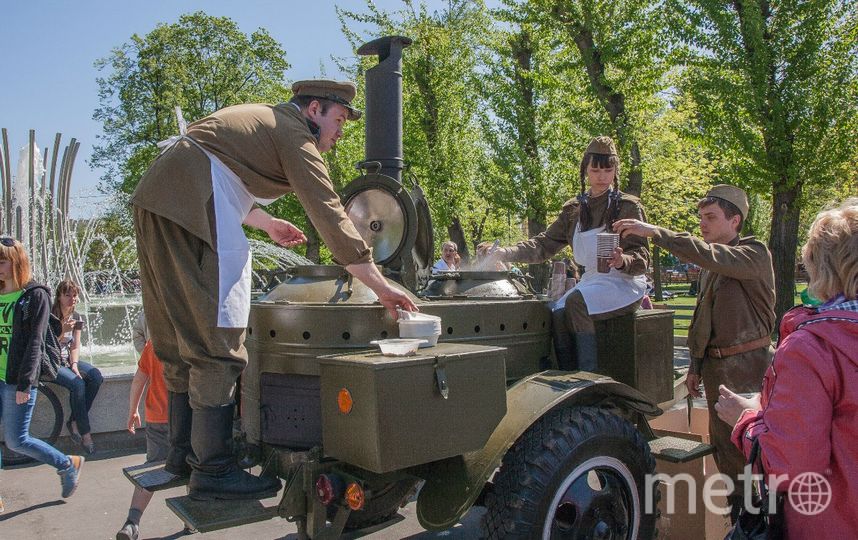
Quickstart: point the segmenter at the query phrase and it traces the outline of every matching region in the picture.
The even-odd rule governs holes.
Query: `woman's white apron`
[[[606,313],[625,307],[642,298],[646,291],[646,279],[644,275],[632,276],[613,268],[607,273],[598,273],[597,268],[597,235],[605,230],[600,227],[582,232],[577,224],[572,245],[575,263],[585,266],[585,271],[575,288],[571,289],[551,306],[555,310],[563,308],[567,297],[574,291],[580,291],[583,297],[590,315]]]

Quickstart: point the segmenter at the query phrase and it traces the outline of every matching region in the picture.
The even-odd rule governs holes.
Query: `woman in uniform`
[[[583,155],[580,168],[580,195],[564,204],[560,216],[544,232],[513,246],[497,249],[493,255],[504,262],[540,263],[549,259],[567,246],[571,246],[576,264],[583,268],[580,282],[556,304],[553,311],[555,351],[560,369],[598,371],[594,321],[611,318],[635,311],[639,306],[646,291],[645,273],[649,265],[650,254],[647,239],[631,236],[621,239],[608,264],[608,273],[600,273],[597,268],[597,234],[612,231],[611,226],[618,219],[630,218],[646,220],[640,200],[619,190],[620,161],[613,139],[604,135],[591,140]],[[485,253],[492,244],[483,242],[478,248],[478,253]]]

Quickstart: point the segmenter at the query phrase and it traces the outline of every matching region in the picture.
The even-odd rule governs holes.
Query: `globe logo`
[[[828,480],[820,474],[813,472],[806,472],[798,475],[790,482],[788,492],[789,504],[798,512],[807,516],[813,516],[821,513],[830,505],[832,498],[832,489]]]

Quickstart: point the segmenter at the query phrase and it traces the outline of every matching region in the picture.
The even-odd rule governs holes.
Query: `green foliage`
[[[549,49],[550,35],[546,34],[545,27],[532,23],[520,6],[509,4],[506,9],[496,10],[493,14],[502,25],[484,38],[483,70],[479,79],[480,91],[485,106],[481,107],[480,119],[493,162],[491,181],[486,183],[484,193],[502,211],[544,226],[564,201],[575,194],[577,165],[575,158],[566,152],[570,138],[581,138],[579,131],[562,109],[558,109],[557,85],[551,75],[557,68],[557,56]]]
[[[401,9],[391,14],[380,10],[368,1],[365,13],[338,9],[344,32],[355,47],[365,41],[386,35],[403,35],[413,39],[413,44],[403,53],[403,68],[404,154],[409,166],[409,178],[416,178],[428,197],[437,239],[447,237],[447,228],[458,220],[473,239],[478,237],[486,215],[492,209],[480,192],[480,187],[486,179],[487,159],[477,115],[479,102],[475,77],[478,67],[478,38],[490,30],[482,2],[452,0],[444,10],[430,13],[425,4],[404,0]],[[369,27],[368,35],[362,35],[352,29],[360,24]]]
[[[647,151],[642,164],[646,180],[641,198],[646,210],[648,221],[671,230],[686,231],[699,234],[697,204],[713,183],[714,172],[717,164],[708,154],[705,147],[692,136],[695,120],[695,104],[689,100],[680,98],[664,108],[643,133],[641,144]]]
[[[782,188],[815,184],[832,184],[844,173],[842,166],[854,158],[855,118],[858,107],[856,88],[856,3],[837,0],[766,2],[761,0],[732,4],[708,0],[673,3],[685,16],[677,34],[693,48],[682,86],[697,102],[701,132],[712,148],[723,155],[721,174],[726,181],[746,186],[761,194],[769,194],[776,183]]]
[[[281,46],[262,28],[248,35],[240,31],[234,21],[225,17],[213,17],[200,12],[181,16],[176,23],[159,25],[145,36],[133,35],[128,42],[114,49],[109,56],[96,61],[96,67],[106,75],[97,79],[99,90],[99,106],[92,118],[102,123],[104,134],[93,151],[92,165],[104,168],[101,189],[107,192],[131,193],[158,152],[155,143],[176,134],[178,130],[174,113],[174,106],[181,107],[185,118],[190,121],[202,118],[223,107],[246,102],[278,102],[288,95],[282,83],[282,74],[289,66]]]

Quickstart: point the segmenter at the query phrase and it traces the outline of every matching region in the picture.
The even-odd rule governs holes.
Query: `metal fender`
[[[662,411],[640,392],[611,378],[586,372],[545,371],[520,380],[507,390],[507,412],[482,449],[419,467],[414,473],[426,479],[417,500],[417,516],[421,525],[428,530],[442,530],[452,527],[471,507],[511,446],[538,419],[554,408],[567,405],[594,405],[608,400],[637,412],[653,416],[660,415]]]

